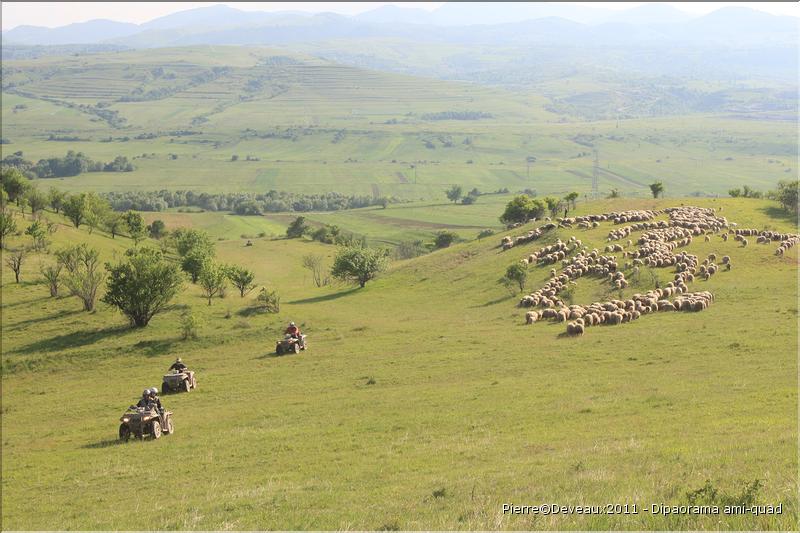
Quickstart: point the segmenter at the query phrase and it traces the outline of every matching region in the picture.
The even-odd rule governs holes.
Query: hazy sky
[[[109,19],[126,22],[140,23],[175,12],[198,7],[223,4],[249,11],[275,11],[290,10],[314,12],[326,11],[344,14],[355,14],[373,9],[382,5],[390,4],[432,10],[440,6],[445,2],[118,2],[2,2],[2,28],[6,30],[21,25],[32,25],[54,27],[94,19]],[[664,2],[687,12],[703,14],[725,6],[736,5],[746,6],[770,13],[800,16],[800,5],[796,2]],[[624,9],[640,5],[645,2],[574,2],[575,4],[618,9]]]

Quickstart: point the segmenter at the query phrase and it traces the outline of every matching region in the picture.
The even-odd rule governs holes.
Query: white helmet
[[[149,388],[150,394],[155,395],[159,394],[158,393],[158,389],[155,387]]]
[[[290,322],[289,326],[293,326],[292,327],[296,326],[295,322]]]
[[[150,395],[151,391],[152,390],[148,388],[143,391],[142,396],[144,398]]]

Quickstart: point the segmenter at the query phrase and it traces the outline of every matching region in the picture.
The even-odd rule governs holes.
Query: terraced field
[[[4,62],[2,136],[13,144],[3,145],[3,152],[22,150],[28,159],[59,156],[72,147],[104,161],[121,154],[135,159],[136,170],[129,174],[90,173],[54,183],[68,190],[191,189],[199,191],[243,190],[331,191],[350,193],[391,195],[406,199],[442,200],[445,187],[455,183],[485,191],[534,189],[538,194],[590,193],[594,149],[600,156],[599,189],[602,196],[614,188],[632,197],[648,197],[647,183],[662,179],[668,195],[724,195],[732,185],[742,183],[764,190],[797,174],[796,115],[777,120],[771,114],[705,115],[585,122],[553,113],[549,96],[365,70],[286,51],[236,47],[189,47],[181,48]],[[490,115],[480,120],[431,120],[426,114],[470,110]],[[70,144],[46,140],[52,135],[74,135],[87,141]],[[533,165],[525,163],[529,156],[537,157]]]

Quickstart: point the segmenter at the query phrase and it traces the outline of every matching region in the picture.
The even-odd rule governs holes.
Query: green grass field
[[[599,156],[599,191],[604,195],[614,187],[630,196],[647,198],[649,182],[663,180],[668,196],[725,195],[732,186],[745,183],[759,190],[773,189],[778,180],[797,177],[796,113],[778,117],[765,112],[702,114],[590,121],[551,111],[555,94],[610,90],[603,83],[566,78],[560,83],[548,82],[547,88],[510,90],[359,69],[303,55],[261,48],[223,47],[192,47],[4,62],[2,117],[3,155],[21,150],[29,160],[62,155],[69,149],[81,150],[94,159],[108,161],[121,154],[134,159],[134,173],[89,173],[52,182],[63,189],[96,191],[178,189],[214,192],[278,190],[378,194],[412,200],[443,200],[446,186],[456,183],[485,191],[534,189],[540,194],[590,193],[594,149]],[[425,114],[449,111],[477,111],[492,115],[482,120],[429,120]],[[77,136],[85,141],[65,142],[47,140],[52,135]],[[105,120],[98,108],[118,115],[118,121]],[[531,155],[538,159],[529,170],[525,159]],[[135,139],[141,134],[157,136],[151,139]],[[259,161],[245,161],[248,154]]]
[[[283,300],[279,315],[253,314],[253,293],[243,299],[232,291],[209,305],[189,282],[172,307],[143,329],[130,329],[122,316],[103,304],[86,314],[75,297],[50,298],[37,267],[53,258],[43,252],[29,257],[18,285],[4,264],[2,282],[2,521],[4,529],[423,529],[796,529],[798,517],[797,402],[797,247],[781,258],[773,255],[775,246],[696,239],[687,251],[703,256],[711,252],[730,255],[735,268],[691,285],[691,290],[712,290],[716,303],[701,313],[659,313],[622,326],[590,328],[582,338],[563,338],[563,325],[548,322],[526,327],[516,299],[495,282],[505,269],[529,250],[574,234],[591,246],[603,247],[610,224],[591,230],[558,231],[530,246],[499,252],[499,236],[474,241],[479,228],[493,227],[507,197],[484,197],[472,207],[421,203],[309,216],[314,222],[330,220],[380,243],[432,234],[442,225],[455,227],[469,241],[411,260],[393,262],[387,273],[361,290],[339,285],[317,288],[299,262],[310,251],[324,255],[329,266],[336,248],[305,240],[257,238],[246,248],[242,234],[280,234],[286,222],[279,217],[238,217],[217,213],[159,213],[170,229],[180,225],[207,229],[216,240],[218,258],[254,269],[257,283],[279,291]],[[118,418],[144,387],[154,386],[177,355],[197,371],[199,388],[189,394],[166,396],[163,403],[174,412],[176,433],[156,441],[117,443]],[[687,493],[709,482],[721,492],[735,496],[756,479],[762,483],[756,502],[783,506],[782,516],[654,516],[642,506],[687,503]],[[742,199],[628,199],[578,203],[578,213],[687,204],[718,208],[739,226],[796,231],[769,201]],[[639,504],[638,515],[504,516],[501,504]],[[84,241],[101,250],[103,260],[113,261],[133,242],[71,227],[51,212],[45,216],[60,223],[51,247]],[[309,336],[309,350],[297,356],[274,357],[274,343],[288,320],[296,320]],[[187,308],[202,319],[199,340],[180,341],[179,316]],[[604,283],[581,278],[576,296],[582,304],[604,293]],[[531,267],[528,288],[534,290],[548,278],[549,267]],[[17,235],[8,245],[15,248],[30,238]],[[671,268],[658,273],[669,280]]]

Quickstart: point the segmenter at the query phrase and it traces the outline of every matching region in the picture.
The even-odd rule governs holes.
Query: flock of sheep
[[[702,235],[709,242],[711,235],[720,234],[725,242],[730,234],[745,247],[748,237],[757,237],[757,243],[781,242],[775,255],[781,255],[800,241],[800,235],[752,229],[736,229],[736,224],[716,215],[712,209],[683,206],[658,210],[626,211],[551,220],[547,219],[546,224],[515,238],[505,236],[500,245],[505,250],[539,239],[547,232],[557,228],[596,228],[601,221],[611,221],[615,224],[633,223],[608,232],[608,244],[602,254],[597,248],[590,250],[574,235],[565,242],[558,239],[554,244],[540,248],[521,260],[526,265],[548,265],[561,264],[561,271],[551,268],[550,278],[541,288],[522,297],[519,303],[520,307],[533,308],[525,313],[526,324],[547,320],[566,322],[566,335],[583,335],[587,327],[598,325],[617,325],[635,320],[646,314],[667,311],[703,311],[714,301],[714,295],[708,291],[688,292],[688,285],[698,277],[707,280],[722,269],[731,270],[732,264],[729,256],[722,256],[718,265],[716,254],[710,254],[703,260],[685,251],[675,253],[676,248],[689,245],[694,237]],[[675,267],[674,279],[662,287],[633,295],[627,300],[612,299],[587,305],[566,305],[558,295],[583,276],[592,276],[604,279],[615,289],[623,289],[629,286],[619,262],[638,277],[640,267]],[[626,246],[611,241],[621,241],[635,232],[642,232],[636,244],[629,238]],[[654,221],[656,217],[665,213],[670,220]]]

